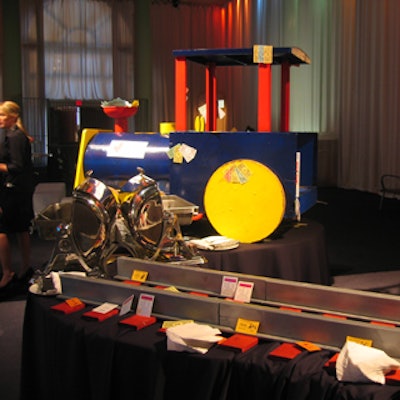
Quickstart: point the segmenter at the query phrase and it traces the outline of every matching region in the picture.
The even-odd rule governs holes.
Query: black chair
[[[380,191],[381,195],[379,207],[379,210],[381,210],[383,206],[383,202],[385,197],[395,197],[400,196],[400,176],[398,175],[388,174],[384,174],[383,176],[382,174],[380,181],[381,187]]]

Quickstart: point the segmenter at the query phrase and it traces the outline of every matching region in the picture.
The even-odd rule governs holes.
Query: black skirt
[[[0,233],[15,233],[28,231],[34,218],[33,205],[33,191],[28,191],[20,190],[14,187],[3,187],[0,193],[0,205],[1,209],[0,220]]]

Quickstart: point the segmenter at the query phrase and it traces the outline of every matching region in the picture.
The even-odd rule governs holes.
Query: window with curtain
[[[129,97],[133,95],[133,40],[133,2],[128,0],[20,0],[21,8],[21,20],[23,64],[23,97],[44,97],[50,99],[111,99],[114,95]]]
[[[69,98],[74,99],[107,99],[113,97],[113,59],[112,36],[112,11],[109,4],[101,1],[60,0],[44,1],[43,13],[44,73],[45,94],[46,98],[59,99]]]
[[[75,100],[82,100],[91,106],[114,97],[134,98],[134,31],[133,27],[134,13],[133,1],[127,0],[20,0],[22,72],[22,102],[24,113],[24,122],[31,134],[35,137],[34,152],[37,156],[34,164],[39,165],[47,162],[46,154],[50,153],[48,118],[49,101],[64,102],[67,107],[75,105]]]

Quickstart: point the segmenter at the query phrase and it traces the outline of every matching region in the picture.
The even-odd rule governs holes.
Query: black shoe
[[[0,288],[0,292],[6,292],[13,284],[17,282],[18,279],[16,274],[14,272],[14,274],[8,283],[4,286]]]

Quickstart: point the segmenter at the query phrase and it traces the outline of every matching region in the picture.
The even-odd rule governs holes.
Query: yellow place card
[[[82,304],[82,302],[79,298],[75,297],[71,298],[64,301],[68,304],[68,306],[72,307],[76,307]]]
[[[174,321],[164,321],[162,324],[162,329],[167,329],[171,327],[182,325],[195,322],[193,321],[195,320],[178,320]]]
[[[303,348],[309,352],[311,352],[320,351],[321,349],[320,347],[310,342],[306,341],[300,341],[295,343],[300,347]]]
[[[260,323],[259,321],[245,320],[247,319],[238,318],[236,326],[235,331],[239,333],[254,335],[257,334],[259,327]]]
[[[131,280],[139,282],[145,282],[148,276],[148,272],[147,271],[135,270],[132,272],[131,279]]]
[[[169,291],[175,293],[180,293],[180,292],[177,288],[173,286],[170,286],[166,288],[163,290]]]
[[[346,339],[346,341],[352,341],[365,346],[371,347],[373,342],[372,340],[363,338],[359,338],[350,336],[347,336]]]

